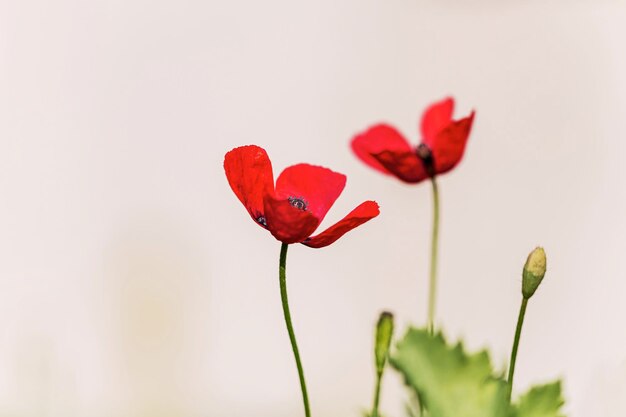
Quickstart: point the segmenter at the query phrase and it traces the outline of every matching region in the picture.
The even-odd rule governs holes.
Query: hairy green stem
[[[380,401],[380,387],[382,379],[383,374],[381,372],[376,374],[376,387],[374,390],[374,404],[372,407],[372,415],[369,417],[378,417],[378,404]]]
[[[283,243],[281,247],[279,265],[279,277],[281,297],[282,304],[285,321],[293,351],[297,367],[304,406],[305,414],[306,417],[310,417],[311,415],[309,403],[304,374],[296,339],[293,327],[289,308],[286,284],[286,263],[288,244]]]
[[[380,396],[381,386],[382,376],[383,372],[381,371],[382,372],[377,372],[376,378],[376,382],[372,412],[370,417],[379,417],[379,411],[378,413]]]
[[[513,380],[515,368],[516,361],[520,339],[523,323],[528,302],[528,298],[523,298],[520,309],[517,324],[511,356],[507,381],[508,385],[508,396],[510,400],[512,393]]]
[[[430,274],[429,287],[428,312],[428,328],[432,333],[434,330],[434,322],[436,295],[437,273],[438,247],[439,229],[439,194],[435,176],[431,176],[431,180],[433,197],[433,220],[431,246]]]

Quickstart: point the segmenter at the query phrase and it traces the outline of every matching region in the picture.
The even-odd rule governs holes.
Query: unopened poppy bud
[[[376,368],[378,374],[382,374],[389,350],[393,331],[393,315],[388,312],[382,312],[377,323],[376,333],[375,352]]]
[[[546,272],[546,255],[544,249],[540,247],[536,247],[529,255],[523,269],[522,294],[525,299],[529,299],[535,292],[539,286]]]

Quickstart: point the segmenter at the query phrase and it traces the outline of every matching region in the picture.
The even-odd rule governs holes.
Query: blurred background
[[[626,416],[626,317],[624,259],[626,227],[626,140],[626,5],[623,1],[369,0],[300,2],[286,1],[70,1],[0,1],[0,416],[155,417],[212,416],[294,417],[303,414],[297,376],[282,316],[277,275],[279,243],[252,222],[224,179],[223,153],[238,145],[253,143],[268,149],[276,173],[297,161],[321,164],[348,175],[348,185],[321,227],[333,223],[366,198],[381,204],[382,215],[324,250],[292,246],[288,263],[290,302],[316,417],[356,416],[371,404],[373,327],[380,309],[395,311],[400,335],[409,323],[425,323],[431,208],[429,184],[408,186],[366,168],[351,153],[347,144],[355,133],[378,121],[392,122],[417,144],[419,116],[427,104],[451,94],[457,99],[456,117],[478,111],[464,160],[455,171],[439,179],[442,196],[440,279],[437,320],[451,339],[464,338],[471,349],[491,348],[495,364],[502,370],[508,358],[520,301],[521,268],[529,251],[540,243],[548,252],[548,274],[528,309],[516,374],[516,389],[564,377],[568,416]],[[405,391],[396,373],[388,372],[381,407],[390,416],[402,417]]]

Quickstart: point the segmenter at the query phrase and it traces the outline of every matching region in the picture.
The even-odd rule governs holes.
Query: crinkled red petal
[[[421,125],[422,141],[430,146],[431,143],[435,140],[436,136],[452,122],[452,118],[454,107],[454,98],[448,97],[429,106],[423,114],[421,121]]]
[[[346,233],[375,217],[380,213],[378,204],[373,201],[366,201],[357,207],[341,220],[324,231],[323,232],[304,241],[303,244],[313,248],[319,248],[327,246],[333,243]]]
[[[264,200],[264,208],[267,228],[276,239],[284,243],[288,244],[301,242],[310,236],[318,226],[320,222],[311,212],[299,209],[291,205],[288,200],[280,199],[275,196],[268,195]]]
[[[351,146],[355,154],[364,162],[371,167],[390,176],[394,174],[374,156],[384,151],[403,152],[410,152],[412,148],[408,141],[404,137],[404,136],[393,127],[386,124],[378,124],[355,136],[351,143]]]
[[[435,170],[436,174],[441,174],[449,171],[457,165],[462,159],[473,122],[475,112],[472,112],[471,115],[463,119],[453,122],[447,127],[438,133],[437,136],[430,146],[433,155],[435,166]]]
[[[224,168],[228,181],[232,189],[254,220],[258,223],[258,219],[264,215],[264,196],[272,194],[274,188],[272,167],[271,162],[265,150],[255,145],[248,145],[233,149],[225,155]]]
[[[413,150],[401,152],[385,151],[373,155],[374,158],[391,173],[401,180],[408,183],[417,183],[429,177],[422,162]]]
[[[346,176],[323,167],[306,164],[298,164],[287,168],[278,177],[276,183],[276,198],[284,200],[293,198],[302,200],[306,208],[306,211],[310,212],[321,222],[330,208],[344,189],[346,182]]]

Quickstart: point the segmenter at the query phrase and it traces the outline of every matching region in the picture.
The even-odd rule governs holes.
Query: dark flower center
[[[304,198],[302,197],[289,197],[288,200],[291,205],[296,208],[300,210],[306,211],[307,209],[308,204]]]
[[[267,222],[265,217],[261,215],[262,216],[257,217],[256,221],[260,224],[265,227],[267,227]]]
[[[417,155],[420,159],[425,160],[432,159],[432,152],[429,147],[426,144],[423,143],[419,144],[416,150]]]
[[[416,153],[418,157],[421,161],[426,171],[430,176],[434,176],[435,173],[434,168],[434,158],[431,149],[426,144],[422,143],[416,148]]]

